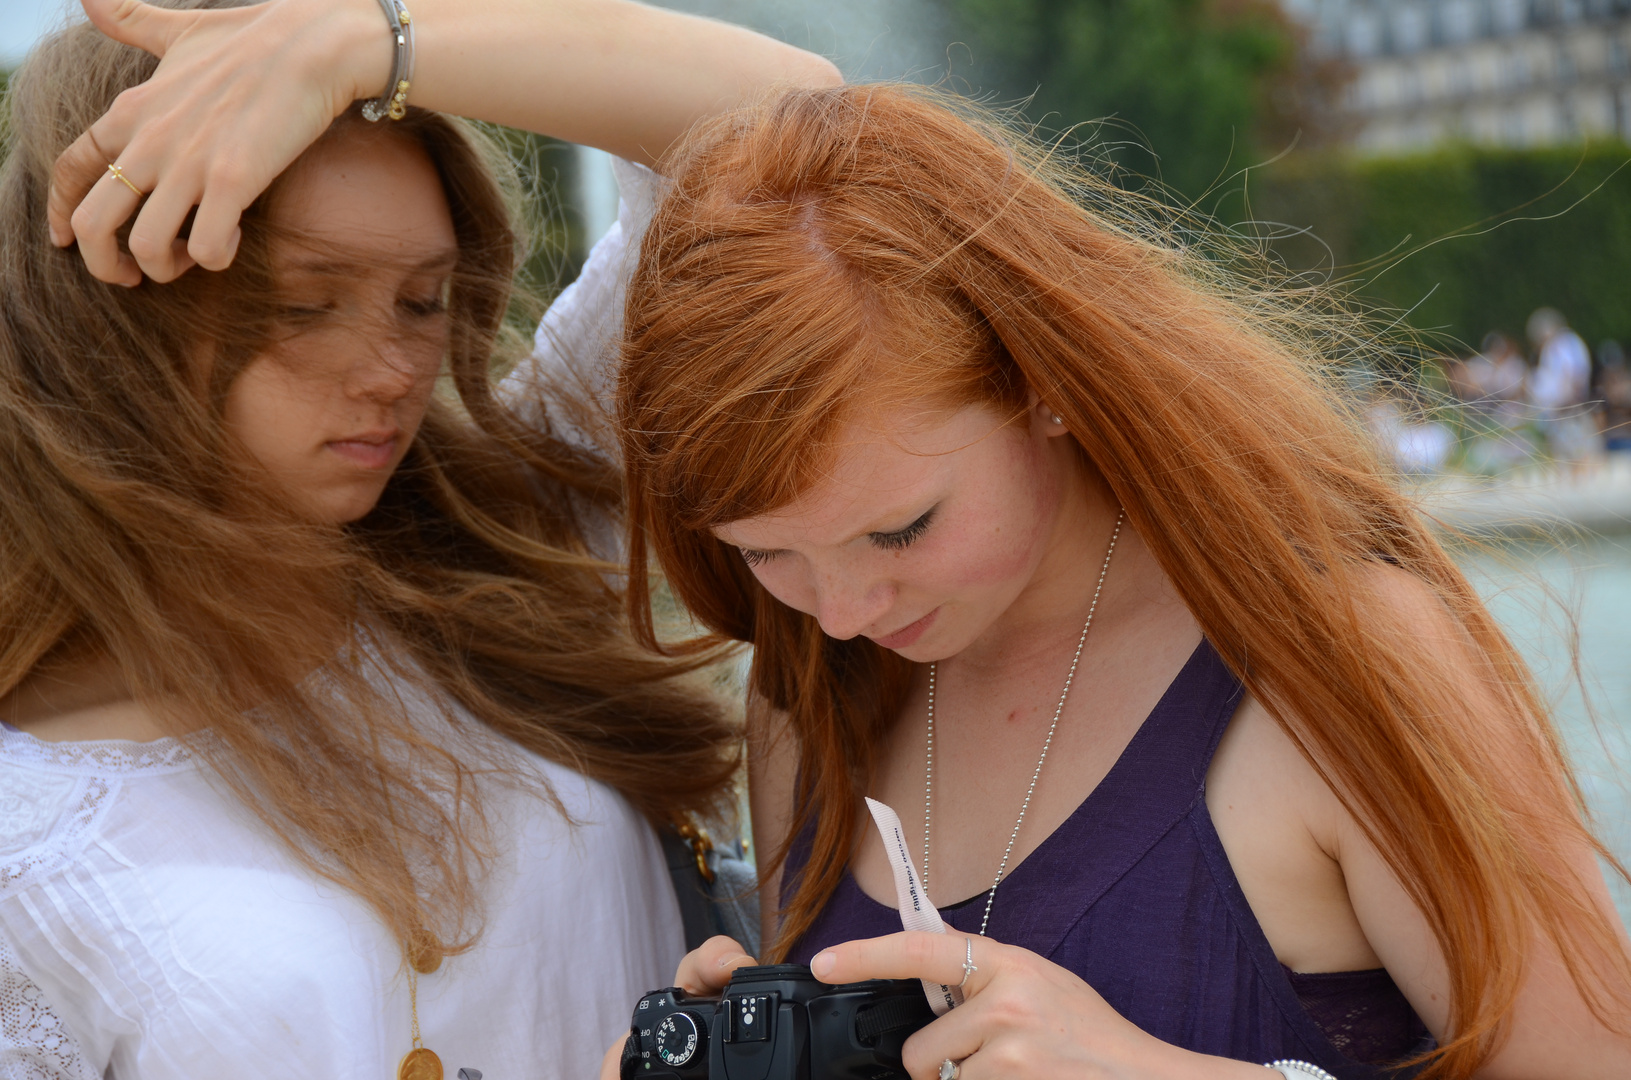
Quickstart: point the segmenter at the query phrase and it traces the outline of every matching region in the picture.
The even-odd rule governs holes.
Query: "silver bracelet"
[[[388,19],[388,25],[394,41],[392,71],[384,92],[378,99],[370,100],[363,105],[362,114],[369,121],[376,122],[387,116],[394,120],[401,120],[405,114],[405,104],[413,74],[414,60],[414,35],[410,13],[400,0],[377,0]]]
[[[1280,1059],[1266,1064],[1265,1067],[1279,1072],[1288,1080],[1338,1080],[1332,1074],[1317,1066],[1300,1060]]]

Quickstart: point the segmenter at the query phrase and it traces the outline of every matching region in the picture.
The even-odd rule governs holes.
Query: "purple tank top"
[[[1210,761],[1244,690],[1208,642],[1202,641],[1105,778],[1060,827],[1005,877],[991,914],[989,937],[1034,951],[1082,977],[1125,1017],[1158,1038],[1193,1051],[1259,1063],[1282,1058],[1308,1060],[1344,1080],[1375,1080],[1407,1074],[1384,1066],[1432,1047],[1429,1034],[1385,970],[1299,975],[1279,964],[1236,880],[1204,803],[1204,781]],[[831,899],[787,959],[804,963],[828,945],[900,931],[899,913],[867,896],[847,871]],[[941,911],[951,930],[977,934],[986,898],[982,895]],[[784,898],[810,855],[810,832],[795,838],[786,863]]]

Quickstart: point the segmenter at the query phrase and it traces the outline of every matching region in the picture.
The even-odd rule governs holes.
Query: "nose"
[[[398,341],[389,338],[361,354],[348,370],[347,391],[351,396],[382,404],[393,404],[412,393],[419,381],[421,375],[413,356]]]
[[[888,611],[895,599],[895,588],[887,583],[829,569],[817,573],[814,585],[815,614],[825,634],[835,639],[846,640],[870,630],[891,630],[896,628],[877,626],[878,622]]]

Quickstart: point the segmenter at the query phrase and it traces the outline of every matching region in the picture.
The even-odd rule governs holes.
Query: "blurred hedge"
[[[1631,342],[1631,148],[1620,142],[1579,147],[1513,150],[1456,146],[1408,157],[1361,158],[1333,153],[1293,157],[1251,175],[1244,189],[1230,193],[1216,209],[1223,221],[1256,220],[1310,229],[1311,234],[1277,240],[1273,245],[1293,269],[1333,269],[1336,277],[1355,282],[1361,295],[1409,312],[1410,326],[1446,338],[1441,347],[1476,346],[1486,332],[1497,329],[1521,340],[1527,315],[1542,304],[1557,307],[1593,346],[1607,338]]]

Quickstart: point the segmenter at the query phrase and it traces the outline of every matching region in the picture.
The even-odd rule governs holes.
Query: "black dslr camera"
[[[721,999],[692,997],[676,987],[653,991],[638,1002],[620,1063],[623,1080],[908,1080],[900,1058],[905,1039],[935,1018],[919,980],[879,980],[839,985],[823,984],[802,964],[737,968]]]

